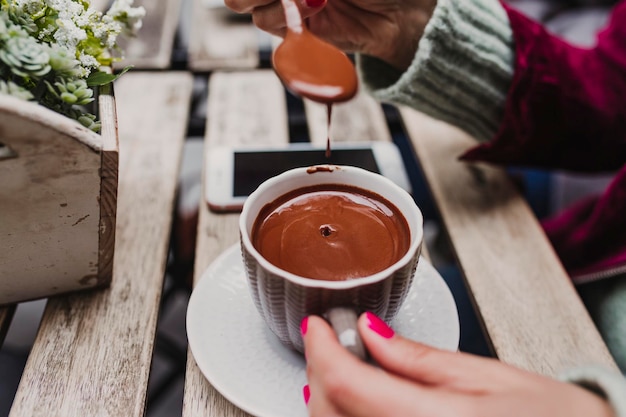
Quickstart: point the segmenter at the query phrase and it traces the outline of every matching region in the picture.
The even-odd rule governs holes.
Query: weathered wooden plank
[[[613,360],[534,215],[524,199],[502,169],[484,164],[470,164],[459,162],[456,157],[475,144],[471,138],[460,131],[407,108],[401,108],[401,114],[452,243],[461,268],[496,353],[501,360],[542,374],[556,375],[569,367],[592,363],[615,367]]]
[[[246,73],[216,73],[210,79],[205,151],[210,152],[211,147],[222,144],[241,145],[261,145],[284,144],[288,142],[287,112],[283,87],[272,71],[257,71]],[[194,278],[196,283],[214,258],[227,248],[238,241],[238,214],[217,214],[210,211],[202,199],[200,207]],[[230,403],[209,384],[200,371],[193,358],[193,354],[189,351],[183,406],[183,416],[193,417],[202,415],[226,417],[239,417],[248,415]]]
[[[247,69],[259,67],[259,44],[257,30],[250,20],[243,19],[224,7],[208,7],[206,0],[193,0],[192,23],[188,54],[189,67],[194,71],[199,72],[223,69]]]
[[[119,116],[120,156],[118,210],[113,283],[108,289],[52,299],[47,304],[39,331],[24,371],[11,411],[10,416],[143,416],[167,253],[170,227],[179,163],[186,129],[193,78],[187,73],[130,73],[116,83],[117,108]]]
[[[2,218],[0,228],[0,304],[11,303],[106,285],[111,279],[110,270],[99,268],[99,249],[104,256],[112,256],[99,248],[101,180],[101,152],[104,138],[66,117],[38,105],[3,95],[0,99],[0,142],[13,152],[14,157],[0,159],[0,199],[2,207]],[[107,137],[110,142],[107,152],[117,153],[115,131]],[[115,192],[106,194],[106,202],[115,203]],[[104,121],[115,124],[116,120]],[[110,113],[106,117],[116,117]]]
[[[111,0],[92,0],[88,3],[90,3],[91,7],[95,8],[95,9],[103,12],[107,10],[111,3]]]
[[[115,99],[113,93],[113,86],[108,85],[101,87],[98,99],[99,104],[98,109],[101,122],[101,135],[102,141],[100,175],[100,187],[99,240],[98,263],[98,280],[105,282],[110,281],[113,273],[113,265],[115,241],[117,205],[117,192],[119,176],[119,146],[118,123]]]
[[[218,145],[243,145],[262,146],[276,144],[282,144],[288,142],[288,129],[287,112],[284,88],[272,70],[260,70],[250,72],[216,73],[210,78],[209,89],[209,100],[206,131],[207,148]]]
[[[331,112],[331,118],[330,133],[328,129],[328,117],[327,106],[307,99],[303,100],[308,122],[310,141],[319,145],[325,145],[329,133],[332,142],[391,141],[391,137],[384,113],[379,103],[369,95],[361,91],[353,99],[347,102],[333,105]]]
[[[119,43],[124,53],[124,59],[115,65],[116,68],[122,68],[131,64],[137,69],[169,69],[182,4],[182,0],[135,0],[134,7],[143,6],[146,10],[146,15],[143,20],[143,24],[136,37],[132,38],[119,37]]]

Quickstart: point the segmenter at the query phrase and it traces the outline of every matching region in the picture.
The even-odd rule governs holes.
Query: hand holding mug
[[[358,329],[370,354],[383,370],[356,359],[339,344],[335,335],[325,321],[314,315],[304,320],[302,325],[306,352],[308,385],[304,387],[304,397],[311,417],[375,417],[386,416],[425,417],[435,416],[444,417],[501,417],[517,412],[521,415],[539,417],[567,416],[572,417],[611,417],[613,413],[607,401],[583,388],[518,369],[495,360],[462,353],[438,350],[406,339],[394,333],[382,320],[369,312],[359,318]]]

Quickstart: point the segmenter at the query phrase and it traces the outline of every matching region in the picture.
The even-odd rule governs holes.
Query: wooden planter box
[[[111,283],[113,264],[118,174],[118,144],[115,102],[111,86],[101,87],[97,102],[102,128],[100,135],[82,127],[76,122],[36,104],[0,94],[0,143],[5,146],[0,146],[0,305],[51,296],[57,294],[105,286]]]

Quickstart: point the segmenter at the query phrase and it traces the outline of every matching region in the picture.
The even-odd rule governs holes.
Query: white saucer
[[[187,309],[187,331],[190,349],[201,371],[212,385],[227,399],[248,413],[260,417],[306,417],[308,413],[302,395],[302,387],[307,383],[304,358],[298,353],[283,346],[265,324],[255,308],[246,283],[239,245],[236,244],[220,255],[206,270],[192,293]],[[391,323],[396,332],[414,340],[448,350],[457,350],[459,341],[459,321],[455,302],[449,289],[441,277],[428,261],[421,257],[411,290],[396,319]]]

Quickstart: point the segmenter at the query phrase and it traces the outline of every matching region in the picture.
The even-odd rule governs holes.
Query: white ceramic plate
[[[220,255],[206,270],[192,293],[187,309],[187,332],[191,351],[201,371],[212,385],[226,398],[246,412],[259,417],[304,417],[308,416],[302,395],[302,387],[306,384],[305,361],[300,354],[283,346],[265,324],[255,308],[247,287],[239,246],[237,243]],[[459,341],[459,322],[455,302],[446,284],[430,263],[421,257],[411,290],[396,319],[391,323],[396,332],[414,340],[448,350],[457,350]]]

